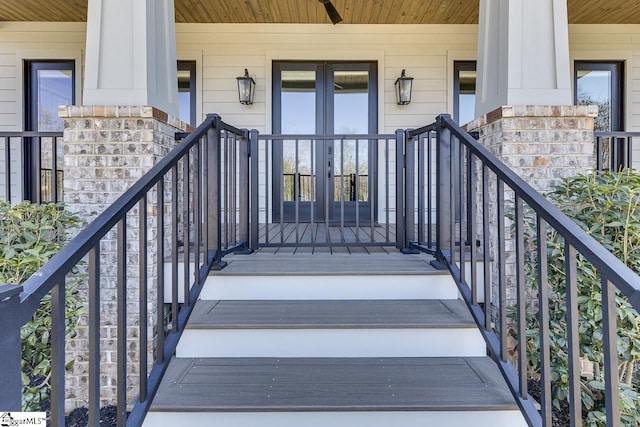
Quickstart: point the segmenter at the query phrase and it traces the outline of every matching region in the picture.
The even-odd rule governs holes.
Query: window
[[[476,61],[454,61],[454,106],[453,117],[459,124],[466,124],[475,118],[475,105],[476,83]]]
[[[75,64],[73,60],[59,61],[39,60],[41,61],[26,61],[24,66],[25,76],[25,130],[41,132],[63,132],[63,120],[59,118],[57,108],[61,105],[73,105],[75,98]],[[63,176],[63,149],[62,138],[53,137],[25,138],[22,149],[24,162],[23,167],[23,199],[35,202],[44,202],[62,200]]]
[[[623,89],[622,62],[606,62],[576,61],[574,69],[574,100],[576,105],[598,105],[599,112],[594,124],[594,131],[620,131],[624,129],[622,97]]]
[[[195,61],[178,61],[177,67],[178,89],[178,103],[179,101],[178,111],[179,119],[194,126],[197,126],[196,117],[196,96],[195,87],[196,83],[195,76],[196,65]]]

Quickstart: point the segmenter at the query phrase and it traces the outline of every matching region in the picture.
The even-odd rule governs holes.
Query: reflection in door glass
[[[316,134],[316,71],[295,71],[282,71],[281,78],[282,85],[281,90],[281,133],[286,134]],[[283,144],[283,157],[282,161],[283,179],[283,201],[310,201],[315,200],[315,178],[312,163],[312,149],[316,148],[310,140],[299,141],[285,140]]]
[[[612,130],[611,117],[612,95],[611,91],[612,85],[612,75],[611,71],[603,70],[578,70],[576,73],[577,78],[576,91],[578,105],[598,105],[598,115],[594,122],[594,131],[608,131]]]
[[[367,134],[369,127],[369,76],[367,71],[334,71],[334,134]],[[369,175],[368,171],[369,161],[369,140],[336,140],[334,152],[334,201],[368,201]]]
[[[37,71],[37,101],[38,109],[37,130],[42,132],[63,130],[63,121],[58,116],[57,107],[61,105],[73,105],[72,95],[73,91],[72,70],[66,70],[62,69],[54,70],[41,69]]]

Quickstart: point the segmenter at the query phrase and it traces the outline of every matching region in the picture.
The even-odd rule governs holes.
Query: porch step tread
[[[221,276],[264,276],[335,275],[423,275],[434,274],[438,275],[446,273],[431,266],[428,259],[423,256],[386,256],[380,257],[367,255],[361,256],[337,257],[339,256],[323,257],[298,255],[289,257],[282,256],[266,257],[246,257],[246,259],[234,257],[223,270],[210,272],[210,275]]]
[[[264,412],[329,411],[488,411],[517,409],[516,404],[494,362],[488,357],[455,357],[437,358],[176,358],[170,363],[150,410],[168,412]]]
[[[459,300],[224,300],[220,301],[201,300],[196,303],[186,329],[283,329],[314,328],[320,329],[375,328],[474,328],[475,324],[463,301]]]

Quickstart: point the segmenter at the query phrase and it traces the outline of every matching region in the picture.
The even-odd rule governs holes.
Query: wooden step
[[[194,358],[174,359],[168,369],[145,421],[145,426],[266,426],[330,425],[335,426],[396,426],[440,425],[455,426],[474,426],[507,425],[517,427],[526,425],[513,398],[493,361],[487,357],[457,358]]]
[[[382,357],[486,356],[486,344],[462,300],[272,300],[250,301],[245,300],[201,301],[197,303],[176,352],[179,357],[353,357],[377,356]]]

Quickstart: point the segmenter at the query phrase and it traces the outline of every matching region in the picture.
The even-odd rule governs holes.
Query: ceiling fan
[[[318,0],[319,2],[323,4],[329,17],[331,21],[334,25],[339,23],[343,20],[342,18],[332,3],[331,0]]]

